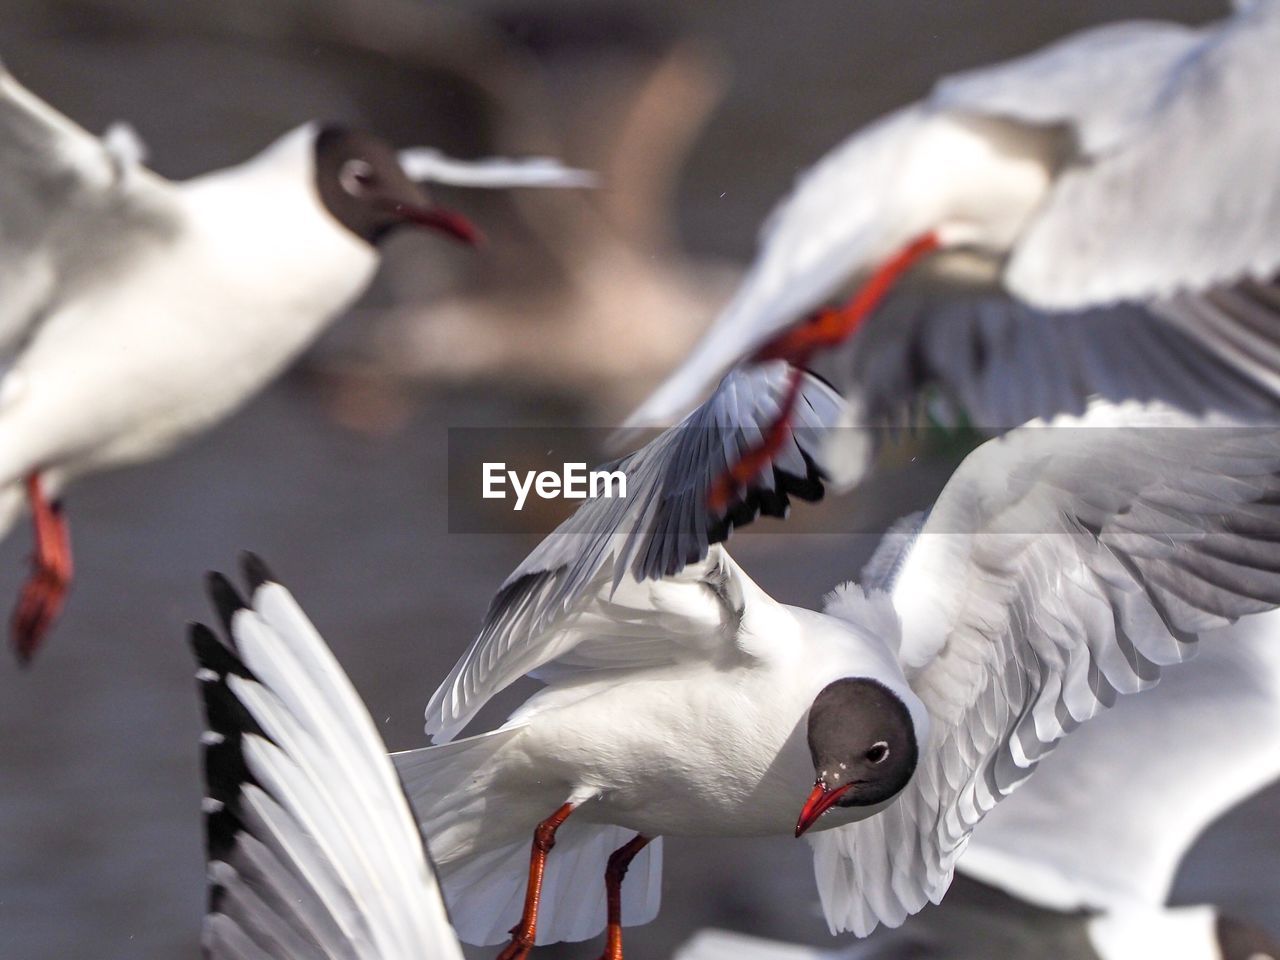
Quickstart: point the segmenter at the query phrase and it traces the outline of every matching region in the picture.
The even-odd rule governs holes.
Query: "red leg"
[[[554,845],[556,832],[573,811],[576,805],[567,802],[536,828],[531,852],[529,878],[522,919],[511,931],[513,938],[498,956],[496,960],[525,960],[535,944],[538,911],[547,856]]]
[[[762,346],[753,356],[753,361],[786,360],[798,368],[808,363],[815,353],[836,346],[848,339],[880,303],[900,278],[921,258],[938,249],[940,241],[933,232],[911,242],[878,268],[847,303],[840,308],[819,310],[806,321],[790,328]],[[739,488],[747,483],[767,465],[790,434],[790,426],[801,383],[800,371],[796,370],[778,415],[766,430],[761,443],[714,481],[708,495],[708,505],[720,512],[731,503]]]
[[[638,834],[626,844],[612,853],[608,861],[605,876],[607,899],[607,912],[608,920],[606,948],[599,960],[623,960],[622,939],[621,894],[622,885],[630,865],[635,856],[649,844],[652,838]]]
[[[68,524],[62,513],[61,505],[44,497],[39,473],[31,473],[25,482],[33,517],[35,549],[32,561],[32,571],[23,587],[12,621],[11,636],[19,661],[24,664],[28,663],[59,615],[72,579],[73,568]]]

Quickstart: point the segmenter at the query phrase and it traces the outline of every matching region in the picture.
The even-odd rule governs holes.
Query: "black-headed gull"
[[[549,683],[496,732],[396,757],[430,843],[460,937],[468,942],[495,943],[517,922],[505,957],[522,956],[534,942],[585,938],[610,925],[608,957],[620,954],[620,926],[647,920],[657,910],[654,843],[640,850],[643,880],[619,893],[623,865],[641,845],[660,835],[810,833],[824,907],[834,928],[867,932],[879,922],[896,924],[944,892],[973,825],[1024,778],[1060,737],[1122,693],[1143,689],[1193,648],[1196,632],[1280,601],[1280,553],[1269,540],[1278,517],[1268,499],[1280,481],[1280,440],[1273,432],[1178,429],[1196,422],[1172,412],[1097,405],[1068,429],[1027,428],[983,446],[954,474],[888,593],[841,587],[822,613],[777,604],[715,544],[725,527],[700,494],[707,480],[774,416],[792,381],[783,364],[732,374],[690,421],[615,466],[629,474],[629,500],[589,503],[534,551],[499,590],[479,637],[427,705],[427,731],[441,740],[454,736],[492,695],[526,673]],[[815,482],[811,428],[841,416],[835,396],[804,376],[798,405],[805,428],[787,436],[763,482],[776,486],[799,465]],[[605,890],[590,891],[612,849],[618,850]],[[853,728],[829,721],[830,714],[875,718]],[[769,501],[756,486],[745,503]]]
[[[14,616],[14,641],[20,658],[29,659],[60,609],[73,570],[67,527],[56,498],[69,480],[84,473],[155,457],[226,415],[264,386],[366,287],[379,263],[378,242],[405,224],[440,230],[461,240],[474,240],[476,231],[457,215],[435,208],[406,172],[456,183],[579,185],[581,176],[543,161],[485,163],[476,168],[423,151],[406,151],[402,161],[387,143],[360,131],[310,125],[291,131],[247,163],[180,183],[168,182],[139,165],[134,145],[93,137],[0,71],[0,162],[4,224],[0,234],[0,347],[9,359],[0,386],[0,528],[8,528],[26,503],[35,517],[35,566]]]
[[[956,870],[971,881],[949,895],[939,908],[913,919],[900,933],[866,943],[821,950],[720,931],[703,931],[678,952],[676,960],[884,960],[904,956],[950,960],[991,957],[1053,957],[1062,960],[1126,960],[1147,956],[1199,960],[1280,957],[1280,946],[1259,929],[1209,906],[1167,906],[1180,862],[1207,825],[1280,774],[1280,612],[1255,616],[1204,637],[1195,662],[1168,670],[1158,688],[1126,699],[1081,727],[1038,766],[1034,777],[989,813],[975,831]],[[908,545],[891,543],[892,533],[864,573],[864,582],[894,565],[884,561]],[[1231,873],[1248,872],[1246,864],[1233,863]]]
[[[250,556],[245,564],[253,606],[247,606],[227,581],[215,574],[210,585],[227,636],[222,640],[202,624],[192,626],[191,639],[206,719],[203,743],[209,904],[202,935],[203,955],[214,960],[336,960],[340,958],[462,960],[422,839],[372,720],[336,659],[287,591],[272,579],[261,562]]]
[[[1280,95],[1280,71],[1271,52],[1280,40],[1280,1],[1258,0],[1218,23],[1200,29],[1159,22],[1118,23],[1083,32],[1019,60],[944,79],[929,97],[867,126],[821,160],[765,223],[758,256],[742,285],[696,350],[632,417],[632,425],[666,425],[687,411],[729,367],[743,359],[783,357],[800,363],[850,334],[912,265],[928,257],[939,273],[968,283],[995,280],[1023,314],[1073,312],[1127,302],[1160,317],[1275,394],[1280,392],[1277,337],[1280,294],[1271,283],[1280,266],[1280,121],[1249,104]],[[844,308],[820,309],[851,280],[864,284]]]

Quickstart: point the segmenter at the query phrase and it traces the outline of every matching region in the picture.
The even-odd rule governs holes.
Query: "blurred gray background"
[[[937,74],[1019,53],[1086,24],[1130,16],[1217,17],[1220,2],[867,0],[800,3],[400,2],[393,0],[229,0],[203,5],[147,0],[3,0],[0,56],[24,84],[94,131],[122,118],[139,128],[157,171],[179,178],[245,158],[293,125],[313,117],[360,122],[405,143],[431,143],[460,154],[550,152],[608,173],[610,187],[597,196],[449,196],[489,230],[493,243],[477,257],[416,236],[397,239],[377,287],[295,372],[238,416],[167,461],[86,481],[68,496],[79,576],[63,622],[30,672],[0,656],[0,955],[6,958],[158,958],[195,956],[204,889],[197,758],[198,712],[183,631],[188,619],[207,616],[200,577],[208,567],[230,568],[242,547],[261,552],[301,600],[348,670],[393,750],[421,745],[420,708],[472,634],[490,594],[550,522],[534,514],[504,533],[450,535],[445,518],[449,426],[607,423],[639,395],[695,335],[752,251],[757,223],[803,168],[863,121],[925,91]],[[668,842],[664,913],[627,940],[631,960],[656,960],[703,924],[826,943],[806,846],[783,838],[758,842]],[[798,512],[792,528],[735,539],[735,552],[761,584],[786,601],[811,604],[857,569],[871,538],[819,536],[824,511],[862,510],[873,523],[927,501],[946,465],[907,469],[849,501]],[[1280,793],[1269,790],[1205,837],[1178,884],[1179,901],[1213,900],[1280,929],[1277,913]],[[29,534],[22,528],[0,550],[0,601],[7,605],[23,575]],[[548,958],[596,956],[595,942],[541,953]]]

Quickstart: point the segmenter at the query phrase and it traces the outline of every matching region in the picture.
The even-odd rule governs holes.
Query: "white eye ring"
[[[877,741],[872,746],[867,755],[868,759],[874,764],[879,764],[888,758],[890,752],[889,747],[886,741]],[[879,751],[883,751],[876,760],[871,758],[871,754]]]
[[[346,161],[342,166],[339,172],[339,183],[346,192],[353,196],[362,196],[367,192],[374,178],[374,172],[372,167],[367,161],[357,158]]]

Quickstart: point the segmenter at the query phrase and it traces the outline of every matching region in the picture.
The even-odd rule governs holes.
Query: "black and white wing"
[[[202,939],[205,955],[213,960],[392,960],[411,957],[462,960],[422,839],[382,742],[361,700],[325,643],[286,589],[274,581],[256,557],[245,560],[253,606],[246,606],[226,579],[213,575],[210,589],[228,639],[222,641],[203,625],[194,625],[191,636],[208,727],[202,738],[207,795],[204,802],[210,899]]]
[[[1050,427],[1029,426],[982,445],[955,471],[898,573],[891,595],[904,627],[900,657],[910,683],[930,711],[932,726],[913,781],[891,807],[874,818],[814,835],[815,866],[825,911],[832,928],[867,933],[879,923],[894,925],[944,894],[970,833],[983,816],[1022,782],[1060,738],[1125,694],[1151,687],[1164,667],[1189,657],[1201,632],[1280,605],[1280,430],[1218,426],[1166,410],[1097,404],[1078,420],[1063,418]],[[839,594],[827,611],[840,615]]]
[[[26,335],[71,269],[86,269],[129,251],[133,232],[167,229],[163,203],[138,200],[139,184],[159,182],[137,163],[138,140],[117,130],[106,139],[93,136],[29,92],[0,65],[0,290],[0,353],[8,352]],[[154,192],[141,188],[148,197]]]
[[[680,647],[724,630],[727,608],[715,595],[732,564],[712,547],[761,514],[784,517],[792,495],[812,501],[823,495],[825,474],[821,462],[827,431],[838,423],[845,408],[838,395],[818,379],[803,375],[792,433],[734,505],[720,511],[707,504],[712,482],[761,439],[763,429],[773,421],[791,385],[792,371],[785,364],[775,363],[730,374],[702,407],[635,453],[603,468],[626,475],[626,498],[590,500],[548,537],[509,576],[493,600],[478,636],[428,703],[426,730],[440,741],[452,738],[491,696],[524,674],[553,669],[635,665],[668,660]]]

